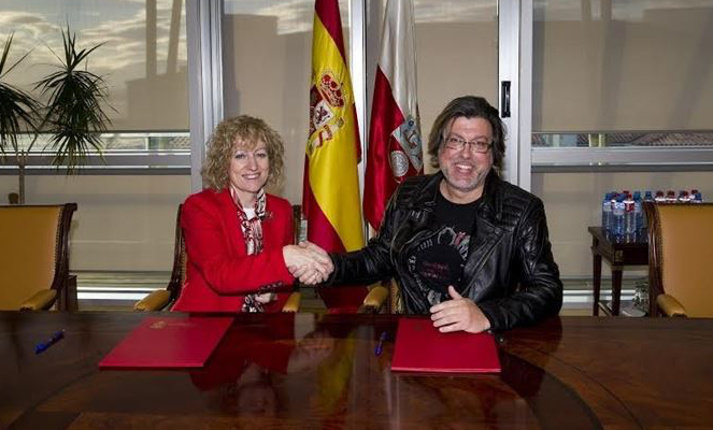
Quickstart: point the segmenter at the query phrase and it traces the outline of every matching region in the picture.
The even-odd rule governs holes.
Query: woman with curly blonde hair
[[[292,208],[288,200],[266,193],[266,184],[277,184],[282,180],[284,147],[281,137],[261,119],[244,115],[221,121],[211,137],[206,161],[202,171],[205,189],[188,197],[183,206],[181,217],[187,255],[185,283],[173,310],[197,312],[247,312],[280,311],[288,296],[286,288],[294,282],[293,272],[311,271],[318,280],[325,279],[331,270],[331,261],[325,252],[312,245],[293,245],[293,227]]]

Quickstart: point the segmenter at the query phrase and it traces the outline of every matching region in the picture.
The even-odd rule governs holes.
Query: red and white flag
[[[382,49],[376,72],[374,92],[372,106],[364,194],[364,213],[370,225],[375,229],[379,228],[389,199],[396,188],[406,177],[423,173],[423,162],[420,125],[417,101],[414,19],[414,8],[411,0],[387,0],[382,36]]]

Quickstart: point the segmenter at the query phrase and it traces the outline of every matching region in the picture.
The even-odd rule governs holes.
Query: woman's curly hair
[[[282,139],[278,133],[270,127],[261,119],[245,115],[226,119],[220,122],[215,129],[210,139],[207,157],[201,172],[205,187],[218,191],[229,186],[229,171],[230,161],[234,154],[236,141],[240,143],[241,147],[252,150],[260,140],[265,143],[268,154],[269,166],[268,184],[277,186],[282,179],[284,168],[284,145]]]

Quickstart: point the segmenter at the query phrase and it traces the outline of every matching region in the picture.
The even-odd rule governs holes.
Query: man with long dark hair
[[[440,168],[438,173],[410,178],[397,189],[390,201],[378,234],[361,250],[345,254],[330,254],[335,268],[330,278],[331,284],[352,283],[369,283],[394,277],[400,287],[396,311],[414,314],[430,314],[435,326],[444,332],[464,330],[470,332],[507,329],[517,325],[532,324],[547,316],[557,314],[562,305],[562,284],[552,255],[543,203],[538,197],[502,180],[499,175],[505,152],[505,131],[496,109],[481,97],[465,96],[452,100],[436,119],[429,137],[428,150],[433,167]]]

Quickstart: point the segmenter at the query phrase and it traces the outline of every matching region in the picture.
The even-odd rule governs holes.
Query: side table
[[[592,235],[593,275],[593,315],[597,316],[599,312],[599,305],[601,282],[601,274],[602,258],[606,259],[611,266],[612,278],[612,302],[611,311],[612,315],[619,315],[623,266],[634,265],[648,265],[648,243],[643,241],[631,242],[617,241],[600,227],[590,226],[587,231]]]

